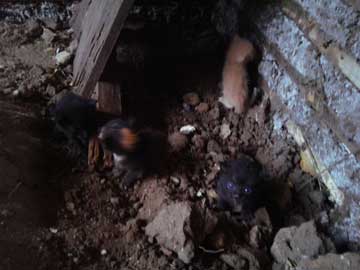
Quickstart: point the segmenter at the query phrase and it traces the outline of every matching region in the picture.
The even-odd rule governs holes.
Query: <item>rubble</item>
[[[192,208],[189,203],[184,202],[182,203],[173,203],[161,209],[159,213],[154,219],[153,221],[146,226],[145,231],[146,235],[150,237],[156,239],[158,244],[177,253],[178,257],[185,263],[189,263],[194,256],[194,250],[195,246],[192,240],[184,230],[186,228],[186,224],[189,224]]]

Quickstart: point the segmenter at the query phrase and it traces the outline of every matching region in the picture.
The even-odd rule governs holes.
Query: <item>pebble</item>
[[[220,116],[220,112],[219,107],[214,107],[209,113],[209,115],[210,119],[215,120],[217,120]]]
[[[54,234],[58,233],[58,229],[54,228],[49,228],[49,231]]]
[[[43,30],[40,24],[35,20],[31,20],[30,22],[29,20],[27,27],[28,27],[27,32],[28,36],[35,38],[40,36],[42,34]]]
[[[57,53],[55,57],[56,61],[56,64],[59,65],[67,65],[70,61],[72,56],[71,53],[70,53],[66,51],[62,51],[58,53]]]
[[[186,125],[180,128],[180,133],[186,135],[188,135],[194,132],[195,132],[196,128],[194,126],[190,125]]]
[[[119,204],[119,198],[117,197],[114,197],[110,198],[110,200],[111,204],[115,205]]]
[[[171,146],[175,151],[179,151],[185,148],[188,143],[188,138],[183,134],[179,132],[174,132],[173,134],[169,135],[168,139],[169,143]]]
[[[50,96],[54,96],[56,95],[56,91],[55,87],[49,84],[48,86],[47,84],[46,93],[47,94]]]
[[[21,93],[20,92],[19,90],[16,90],[12,92],[12,95],[16,97],[17,96]]]
[[[46,18],[42,19],[42,21],[45,25],[45,27],[54,31],[59,30],[61,25],[60,24],[57,18]]]
[[[108,255],[107,254],[107,250],[106,249],[102,249],[100,253],[102,256]]]
[[[195,109],[198,113],[203,113],[208,112],[209,108],[209,105],[208,104],[203,102],[204,103],[200,103]]]
[[[223,123],[220,130],[220,137],[225,140],[226,139],[231,135],[231,132],[230,125],[226,123]]]
[[[197,197],[200,198],[203,196],[203,191],[201,190],[199,190],[196,194]]]
[[[198,94],[194,92],[192,92],[185,94],[183,97],[184,104],[185,103],[189,105],[194,106],[195,106],[199,104],[200,103],[200,99]]]
[[[2,89],[3,94],[5,94],[6,95],[11,93],[12,91],[12,89],[11,88],[7,88],[3,90]]]
[[[181,182],[179,178],[172,176],[170,176],[170,179],[177,185],[181,183],[179,182]]]

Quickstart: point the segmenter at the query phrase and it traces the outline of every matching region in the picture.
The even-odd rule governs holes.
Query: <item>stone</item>
[[[305,258],[314,258],[317,256],[325,253],[325,249],[323,241],[319,236],[316,229],[314,221],[310,221],[300,225],[299,227],[295,227],[281,228],[275,237],[273,244],[271,247],[271,253],[276,261],[276,262],[286,264],[289,260],[296,263]]]
[[[196,106],[195,110],[199,113],[204,113],[208,112],[209,108],[209,105],[206,103],[203,102],[201,103],[197,106]]]
[[[46,28],[43,31],[42,36],[41,36],[44,41],[49,45],[51,45],[56,35],[54,32]]]
[[[189,237],[187,232],[185,232],[186,224],[189,224],[192,207],[188,202],[176,202],[178,203],[173,203],[162,208],[154,220],[145,227],[145,233],[151,240],[155,238],[160,246],[173,251],[177,254],[179,259],[188,264],[194,256],[194,243]]]
[[[43,24],[44,22],[45,27],[52,30],[53,31],[59,30],[61,28],[61,24],[59,22],[58,18],[46,18],[42,19]]]
[[[223,254],[220,256],[221,260],[234,269],[239,270],[245,269],[252,270],[260,270],[260,264],[256,257],[252,253],[247,250],[243,248],[240,248],[235,255],[234,253],[228,254]]]
[[[305,259],[299,262],[295,270],[323,270],[327,269],[338,270],[356,270],[360,269],[360,254],[356,253],[334,254],[329,253],[323,256],[319,256],[318,258],[314,259]]]
[[[225,140],[231,135],[231,131],[230,126],[228,123],[223,123],[220,129],[220,137],[224,140]]]
[[[36,38],[42,35],[43,31],[43,29],[39,23],[35,20],[30,20],[27,25],[27,35],[32,38]]]
[[[57,53],[55,57],[56,63],[58,65],[67,65],[70,61],[72,57],[71,53],[70,53],[66,51],[62,51],[58,53]]]
[[[180,133],[183,134],[188,135],[194,132],[195,132],[196,128],[194,126],[190,125],[186,125],[180,128]]]
[[[188,143],[188,139],[186,135],[185,135],[180,132],[175,132],[171,134],[170,134],[168,138],[169,143],[173,150],[177,152],[178,151],[180,151],[186,147]]]
[[[56,88],[53,86],[49,84],[46,89],[46,94],[50,96],[55,96],[56,94]]]

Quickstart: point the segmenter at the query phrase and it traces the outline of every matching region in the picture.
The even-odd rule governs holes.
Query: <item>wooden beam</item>
[[[74,36],[78,41],[81,35],[82,27],[83,20],[89,7],[92,0],[82,0],[81,2],[77,4],[74,13],[75,13],[73,17],[71,19],[70,24],[72,28],[74,31]]]
[[[93,0],[90,4],[82,23],[82,28],[80,40],[76,55],[74,61],[74,85],[77,86],[77,93],[89,98],[104,69],[115,44],[118,38],[123,25],[134,0]]]
[[[98,110],[100,111],[118,115],[121,115],[122,110],[121,101],[121,96],[120,85],[118,84],[107,82],[99,81],[96,86],[95,91],[97,92],[98,98]]]

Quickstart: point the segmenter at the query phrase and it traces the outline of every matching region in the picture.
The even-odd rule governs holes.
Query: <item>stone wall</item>
[[[263,52],[263,58],[259,68],[263,81],[263,86],[267,91],[274,107],[274,129],[283,134],[284,127],[293,136],[301,148],[302,163],[321,179],[329,190],[331,199],[337,206],[336,214],[338,218],[333,234],[342,242],[358,243],[360,239],[360,77],[360,21],[359,2],[355,0],[286,0],[276,4],[269,4],[263,8],[257,8],[254,30],[255,36]]]

